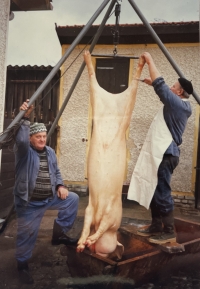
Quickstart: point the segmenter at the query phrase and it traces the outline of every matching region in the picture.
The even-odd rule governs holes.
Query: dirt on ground
[[[113,284],[113,280],[120,284],[120,288],[127,289],[131,288],[144,289],[200,289],[200,271],[199,266],[200,256],[197,254],[185,263],[183,268],[158,276],[158,275],[150,282],[143,284],[139,287],[135,287],[134,282],[128,282],[122,279],[117,280],[116,277],[108,276],[103,276],[83,278],[75,278],[71,276],[67,261],[67,256],[61,256],[61,249],[64,245],[52,246],[51,242],[53,223],[57,213],[53,211],[47,211],[42,221],[32,257],[29,262],[30,271],[34,279],[34,284],[30,285],[22,284],[19,282],[15,256],[16,226],[16,217],[13,215],[3,233],[0,234],[0,289],[6,288],[11,289],[62,289],[66,288],[71,289],[86,288],[84,289],[113,288],[108,284]],[[147,223],[150,222],[150,214],[143,208],[136,206],[133,209],[133,203],[122,204],[124,208],[123,223],[132,222],[132,218],[137,218],[138,220],[145,219]],[[78,237],[83,227],[84,211],[88,200],[85,197],[80,205],[78,216],[73,227],[69,233],[70,237]],[[197,219],[200,220],[199,216],[193,216],[193,220]],[[176,213],[180,215],[178,211]]]
[[[51,222],[52,223],[51,227],[53,227],[54,216],[51,215],[49,219],[47,215],[43,220],[32,256],[29,262],[29,268],[32,275],[34,279],[34,284],[30,285],[20,284],[18,277],[18,272],[16,268],[15,253],[16,229],[16,219],[11,220],[8,225],[4,231],[0,236],[0,253],[1,257],[0,268],[0,289],[6,288],[11,289],[24,289],[28,288],[33,289],[53,289],[64,288],[63,286],[70,282],[70,275],[67,263],[67,257],[60,254],[60,250],[63,245],[55,246],[51,245],[52,228],[49,228]],[[83,221],[83,217],[77,218],[76,223],[70,233],[71,237],[77,235],[77,232],[80,232]],[[45,224],[48,223],[48,226]]]

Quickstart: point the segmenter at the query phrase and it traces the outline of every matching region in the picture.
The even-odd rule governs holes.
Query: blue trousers
[[[23,262],[28,260],[32,255],[33,248],[34,248],[40,225],[42,219],[46,210],[58,210],[58,215],[56,221],[62,228],[64,233],[65,233],[72,227],[75,220],[77,214],[79,198],[78,195],[70,191],[68,197],[64,200],[58,198],[55,194],[54,198],[50,198],[43,201],[30,201],[26,207],[16,206],[17,220],[18,229],[17,227],[16,253],[16,257],[17,261]]]
[[[166,214],[174,210],[174,203],[173,199],[171,195],[171,188],[170,184],[172,175],[174,170],[178,164],[180,158],[172,155],[164,155],[161,163],[158,170],[158,181],[156,189],[150,205],[151,210],[153,211],[152,214],[153,216],[155,211],[159,212],[162,216],[162,214]]]

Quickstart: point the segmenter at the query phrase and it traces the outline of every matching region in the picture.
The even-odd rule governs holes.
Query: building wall
[[[3,131],[4,110],[5,95],[6,77],[6,57],[7,41],[8,31],[9,17],[9,13],[10,1],[6,0],[0,0],[0,8],[1,6],[0,13],[0,132]],[[0,154],[0,164],[1,162],[1,152]]]
[[[86,68],[66,108],[60,121],[60,144],[58,150],[58,157],[62,174],[64,178],[68,183],[79,182],[85,182],[86,154],[88,142],[82,142],[82,138],[88,139],[90,106],[89,105],[89,84]],[[127,175],[124,183],[129,183],[131,178],[132,173],[149,127],[161,104],[153,89],[143,83],[139,83],[136,102],[131,121],[127,143]],[[175,171],[172,180],[172,188],[174,192],[183,192],[192,194],[194,190],[195,172],[194,168],[196,160],[196,141],[198,130],[198,122],[199,112],[195,99],[191,95],[190,100],[192,107],[193,113],[188,122],[186,130],[183,137],[183,143],[181,147],[181,155],[179,165]],[[191,80],[197,93],[200,86],[199,59],[199,48],[197,44],[171,44],[166,46],[174,60],[186,77]],[[146,50],[151,53],[158,68],[165,79],[166,83],[170,86],[176,81],[178,77],[176,73],[157,45],[118,45],[118,53],[123,54],[129,54],[139,56]],[[65,74],[61,83],[61,104],[62,102],[62,97],[66,96],[76,74],[83,60],[81,55],[70,70]],[[109,54],[113,51],[113,46],[99,46],[95,48],[95,53]],[[63,72],[81,50],[83,46],[79,46],[73,52],[63,67]],[[142,73],[142,78],[148,77],[148,67],[145,66]],[[137,64],[137,60],[134,60],[133,73]],[[63,46],[64,53],[68,46]]]

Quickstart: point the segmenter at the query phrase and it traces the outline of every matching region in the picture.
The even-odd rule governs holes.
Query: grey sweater
[[[192,111],[190,103],[188,99],[184,99],[179,98],[176,94],[174,94],[166,84],[162,76],[154,80],[152,84],[156,93],[159,97],[161,101],[164,105],[164,118],[168,128],[171,133],[173,140],[169,147],[166,150],[165,154],[171,154],[179,157],[180,153],[180,150],[178,146],[180,146],[182,142],[182,136],[186,127],[187,121],[191,115]]]

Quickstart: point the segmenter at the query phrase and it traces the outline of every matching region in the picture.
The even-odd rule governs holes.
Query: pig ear
[[[122,257],[122,255],[124,251],[124,246],[120,243],[117,241],[117,245],[115,250],[110,254],[109,253],[109,258],[120,260]]]

